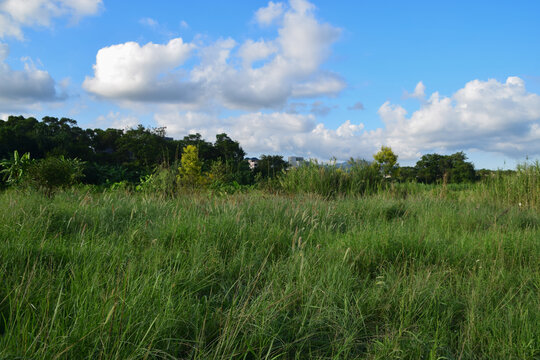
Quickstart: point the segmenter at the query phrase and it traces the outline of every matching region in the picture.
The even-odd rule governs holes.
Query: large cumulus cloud
[[[194,46],[183,42],[181,38],[176,38],[163,45],[150,43],[142,46],[135,42],[130,42],[101,49],[97,55],[96,65],[94,65],[94,77],[85,79],[83,86],[86,90],[101,97],[106,98],[146,102],[190,102],[198,97],[198,88],[196,84],[182,81],[184,74],[179,68],[189,57]]]
[[[379,114],[384,123],[387,141],[406,156],[413,157],[428,149],[446,149],[450,151],[457,150],[475,149],[517,157],[526,155],[540,154],[540,138],[537,130],[540,125],[540,96],[526,90],[524,81],[518,77],[508,77],[504,83],[493,79],[485,81],[475,80],[469,82],[451,96],[442,96],[435,91],[420,108],[409,116],[403,107],[386,102],[379,108]]]
[[[270,2],[268,6],[256,12],[256,20],[262,27],[277,23],[277,37],[270,39],[247,39],[242,44],[231,38],[225,38],[208,45],[186,44],[180,37],[162,45],[150,43],[142,46],[133,42],[115,45],[99,50],[94,67],[94,75],[86,79],[83,86],[89,92],[100,97],[119,101],[156,102],[180,104],[190,109],[208,107],[209,103],[233,109],[257,110],[263,108],[282,108],[291,98],[327,96],[339,93],[345,86],[344,80],[335,73],[321,70],[321,66],[329,56],[332,44],[339,38],[340,30],[329,24],[320,22],[314,15],[314,5],[304,0],[293,0],[288,4]],[[183,65],[190,56],[196,56],[195,65],[188,67]]]
[[[61,81],[57,83],[46,70],[39,69],[29,57],[22,57],[22,69],[12,68],[6,61],[9,54],[9,47],[7,43],[0,43],[0,104],[4,111],[18,111],[36,107],[43,102],[53,102],[62,100],[66,98]],[[11,38],[17,40],[24,40],[23,27],[52,27],[54,18],[67,17],[72,21],[76,21],[82,17],[97,13],[102,5],[102,0],[0,0],[0,39]]]

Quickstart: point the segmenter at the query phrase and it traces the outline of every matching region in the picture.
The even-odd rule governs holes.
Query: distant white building
[[[304,163],[305,161],[303,157],[291,156],[289,157],[288,158],[288,163],[290,167],[298,167]]]
[[[250,169],[253,170],[258,167],[259,159],[254,157],[253,158],[249,158],[247,159]]]

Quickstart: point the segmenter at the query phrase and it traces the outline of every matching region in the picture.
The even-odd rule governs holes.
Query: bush
[[[30,186],[42,191],[44,191],[47,196],[51,196],[57,188],[64,188],[69,187],[77,183],[83,177],[83,167],[84,163],[77,159],[67,159],[62,156],[60,157],[49,157],[35,162],[29,166],[25,178],[25,182]]]
[[[153,173],[145,176],[140,179],[140,183],[136,186],[136,190],[149,193],[155,193],[170,196],[174,195],[177,189],[177,182],[175,166],[171,167],[165,165],[161,165],[157,167]]]

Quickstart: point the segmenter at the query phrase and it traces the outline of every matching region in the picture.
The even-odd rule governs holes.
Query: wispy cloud
[[[14,37],[18,39],[24,39],[22,27],[47,27],[51,26],[53,18],[68,17],[73,21],[78,21],[80,18],[98,13],[102,6],[102,0],[78,0],[74,1],[58,0],[4,0],[0,2],[0,38],[9,37]]]
[[[159,25],[159,23],[155,20],[151,18],[145,17],[146,18],[141,18],[139,21],[139,23],[146,26],[153,27],[153,28]]]
[[[364,106],[362,102],[359,101],[357,102],[351,106],[347,107],[348,110],[364,110]]]

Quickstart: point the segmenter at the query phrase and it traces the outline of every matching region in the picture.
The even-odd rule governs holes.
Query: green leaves
[[[51,196],[56,189],[71,186],[77,183],[83,175],[83,167],[84,163],[78,159],[67,159],[62,156],[58,157],[49,157],[35,162],[30,166],[28,168],[27,174],[25,177],[31,187],[35,187],[36,189],[44,191],[47,196]]]
[[[181,161],[181,165],[178,170],[179,172],[178,178],[178,182],[183,186],[192,187],[197,187],[201,185],[204,181],[202,174],[202,162],[199,160],[197,148],[193,145],[187,145],[184,149],[182,155]]]
[[[388,177],[394,176],[396,174],[399,165],[397,163],[398,156],[394,153],[390,147],[381,146],[381,150],[373,156],[383,176]]]
[[[473,164],[465,161],[467,158],[463,152],[458,152],[451,155],[425,154],[417,163],[415,167],[417,171],[417,177],[419,181],[426,183],[434,183],[441,180],[446,176],[446,181],[450,183],[457,183],[469,181],[474,181],[476,176]]]
[[[2,179],[9,185],[15,185],[19,183],[25,173],[27,168],[32,164],[32,160],[30,158],[30,153],[25,153],[21,157],[16,149],[13,155],[13,160],[5,160],[0,162],[0,166],[3,168],[0,172],[3,176]]]

